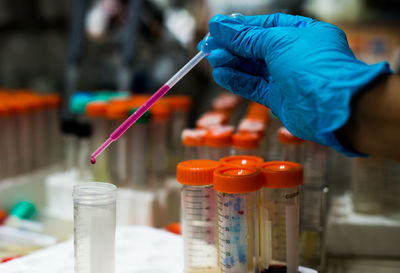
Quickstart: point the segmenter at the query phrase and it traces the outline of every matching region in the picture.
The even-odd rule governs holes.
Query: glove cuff
[[[345,98],[340,106],[341,110],[339,115],[325,128],[321,128],[317,133],[317,138],[321,140],[321,144],[327,145],[340,152],[348,156],[354,157],[359,156],[366,156],[366,154],[360,153],[349,149],[342,145],[335,135],[335,131],[343,126],[348,120],[351,114],[351,102],[355,95],[366,88],[369,84],[381,76],[393,73],[387,61],[376,64],[365,66],[365,68],[358,71],[353,74],[346,77],[346,85],[350,87],[349,93],[350,95]]]

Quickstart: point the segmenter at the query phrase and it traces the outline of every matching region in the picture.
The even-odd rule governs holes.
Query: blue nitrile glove
[[[272,15],[246,16],[234,18],[221,15],[214,16],[209,23],[209,28],[212,38],[211,43],[215,43],[218,49],[213,50],[207,59],[214,68],[213,73],[214,80],[220,85],[234,93],[269,107],[291,133],[300,138],[309,140],[330,146],[349,155],[358,154],[347,150],[340,144],[334,135],[334,131],[344,125],[350,114],[350,103],[353,95],[381,74],[392,73],[387,62],[372,65],[368,65],[356,59],[348,45],[345,33],[336,26],[304,17],[284,14],[270,14]]]

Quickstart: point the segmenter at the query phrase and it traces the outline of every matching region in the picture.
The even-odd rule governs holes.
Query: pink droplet
[[[93,156],[90,161],[92,163],[90,164],[95,164],[96,162],[96,160]]]

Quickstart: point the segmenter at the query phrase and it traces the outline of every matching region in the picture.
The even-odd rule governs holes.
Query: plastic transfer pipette
[[[141,106],[119,126],[110,136],[91,156],[91,163],[94,164],[98,155],[108,147],[111,143],[115,141],[129,128],[155,103],[163,96],[179,81],[195,66],[206,56],[210,53],[206,53],[202,50],[196,55],[187,63],[174,75],[159,89]]]

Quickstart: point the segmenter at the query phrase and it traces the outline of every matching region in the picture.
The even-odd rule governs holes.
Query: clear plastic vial
[[[167,103],[166,104],[162,99],[150,108],[151,113],[150,132],[150,148],[151,152],[150,169],[150,181],[153,186],[164,185],[165,180],[168,170],[168,135],[170,122],[171,110]]]
[[[14,115],[11,107],[8,103],[3,101],[4,102],[0,102],[0,132],[1,130],[0,138],[0,151],[1,155],[0,162],[0,179],[11,176],[16,175],[18,170],[16,168],[18,163],[17,160],[16,146],[15,115]]]
[[[221,158],[219,162],[223,166],[232,166],[243,167],[241,166],[249,167],[260,168],[263,164],[264,162],[263,158],[255,156],[242,155],[238,155],[236,156],[230,156]]]
[[[266,136],[267,148],[267,152],[266,159],[270,161],[279,160],[280,158],[280,154],[278,138],[277,139],[276,135],[279,129],[282,125],[281,121],[275,116],[271,113],[270,112],[270,116],[267,131],[266,129],[267,134]]]
[[[260,154],[259,143],[260,145],[260,137],[258,134],[254,133],[237,133],[232,135],[232,154],[235,155],[244,155],[259,156]]]
[[[177,167],[177,181],[182,184],[181,197],[181,221],[183,230],[184,248],[184,273],[193,273],[218,272],[218,260],[216,240],[217,236],[216,227],[216,199],[212,184],[213,184],[213,171],[220,166],[218,162],[210,160],[190,160],[179,163]]]
[[[261,188],[262,178],[259,169],[248,167],[223,166],[214,171],[214,188],[217,192],[217,210],[219,264],[219,268],[220,272],[229,273],[255,272],[258,261],[259,244],[258,239],[258,195]]]
[[[79,184],[75,186],[73,191],[74,209],[74,241],[75,263],[75,273],[115,273],[115,241],[116,209],[116,186],[108,183],[93,182]]]
[[[151,114],[148,110],[140,117],[130,129],[127,133],[128,137],[128,184],[135,188],[143,188],[149,185],[148,181],[149,177],[149,162],[148,157],[150,148],[149,143]],[[137,110],[136,107],[130,111],[130,115]]]
[[[297,273],[299,264],[299,188],[303,182],[303,169],[301,165],[293,162],[277,161],[265,162],[262,167],[262,171],[264,178],[264,183],[262,192],[260,212],[260,253],[261,267],[260,272],[278,272]]]
[[[305,140],[298,138],[289,132],[285,127],[281,127],[278,131],[278,141],[280,145],[280,160],[293,162],[302,163]]]
[[[57,94],[48,94],[41,97],[44,102],[45,109],[44,110],[46,129],[47,150],[47,158],[46,163],[50,165],[53,164],[62,162],[62,149],[60,144],[62,141],[60,127],[59,109],[61,104],[61,97]]]
[[[220,158],[225,157],[231,155],[231,150],[232,136],[234,132],[234,128],[231,126],[221,126],[209,130],[205,137],[205,144],[207,147],[207,155],[208,159],[219,161]]]
[[[184,129],[181,136],[183,147],[184,145],[184,159],[186,160],[203,159],[207,158],[206,149],[204,145],[205,145],[205,138],[207,131],[203,129]]]
[[[95,101],[87,104],[85,111],[92,128],[92,137],[90,143],[91,148],[89,149],[94,152],[104,141],[104,139],[107,139],[109,135],[109,124],[106,118],[106,114],[107,108],[108,103],[103,101]],[[108,167],[109,161],[109,154],[107,150],[102,153],[102,159],[92,166],[93,172],[93,176],[95,181],[110,181],[110,176]]]

